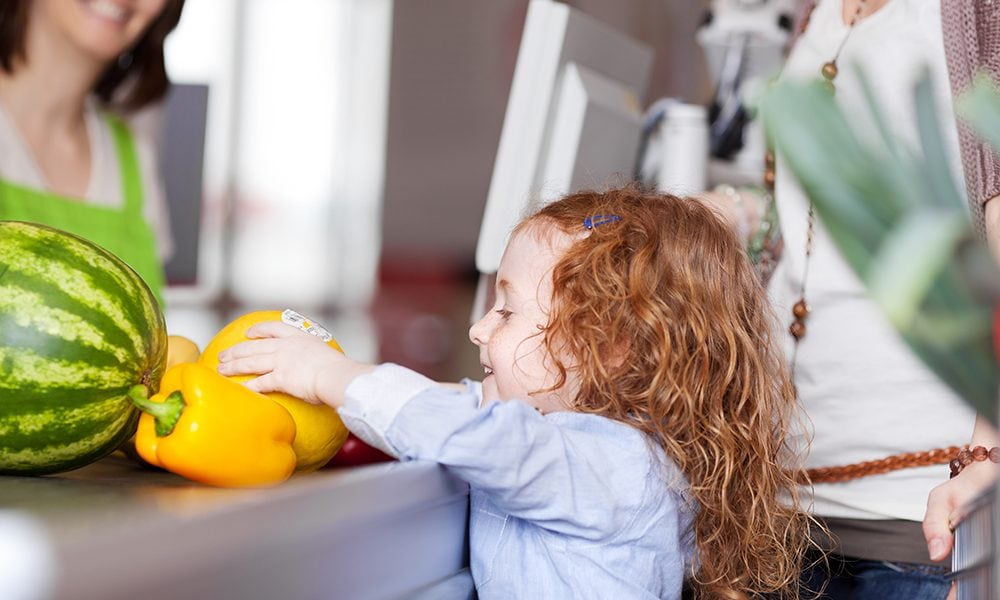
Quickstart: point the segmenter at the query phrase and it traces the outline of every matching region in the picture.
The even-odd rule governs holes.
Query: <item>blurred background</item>
[[[190,136],[177,143],[182,161],[163,165],[177,251],[168,269],[167,329],[204,345],[230,319],[250,310],[292,308],[318,319],[331,329],[349,354],[360,359],[398,362],[444,380],[479,376],[478,356],[467,335],[477,277],[474,257],[529,1],[525,0],[245,0],[188,0],[178,29],[167,39],[167,68],[181,98],[137,120],[169,144],[172,136]],[[575,0],[565,3],[652,48],[653,63],[643,107],[663,96],[704,105],[713,89],[702,51],[694,39],[708,3],[690,0]],[[197,137],[202,126],[204,145],[199,149]]]

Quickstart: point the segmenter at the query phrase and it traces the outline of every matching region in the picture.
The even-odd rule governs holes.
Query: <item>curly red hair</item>
[[[764,289],[734,233],[714,212],[696,200],[646,193],[634,186],[602,192],[580,192],[545,206],[517,226],[544,235],[552,227],[576,239],[554,266],[552,309],[544,335],[548,351],[560,374],[553,390],[565,384],[568,369],[575,371],[581,386],[572,409],[614,419],[636,427],[658,443],[686,477],[698,509],[694,527],[698,558],[692,581],[698,597],[735,598],[763,596],[797,598],[801,561],[809,546],[810,517],[797,508],[798,498],[785,439],[795,412],[794,390],[783,358],[771,340],[772,321]],[[587,235],[583,220],[598,214],[621,217],[596,226]]]

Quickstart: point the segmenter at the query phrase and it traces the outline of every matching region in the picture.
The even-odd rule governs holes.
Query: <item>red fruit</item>
[[[326,464],[326,468],[337,467],[350,467],[389,461],[395,460],[394,458],[375,448],[367,444],[351,433],[335,456]]]

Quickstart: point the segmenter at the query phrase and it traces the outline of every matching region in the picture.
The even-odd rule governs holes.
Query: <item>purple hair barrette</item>
[[[598,226],[620,221],[621,217],[617,215],[594,215],[584,219],[583,224],[586,229],[591,230]]]

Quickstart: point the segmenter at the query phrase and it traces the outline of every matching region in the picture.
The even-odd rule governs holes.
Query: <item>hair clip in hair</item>
[[[583,224],[586,229],[591,230],[598,226],[610,223],[620,221],[621,217],[617,215],[594,215],[584,219]]]

